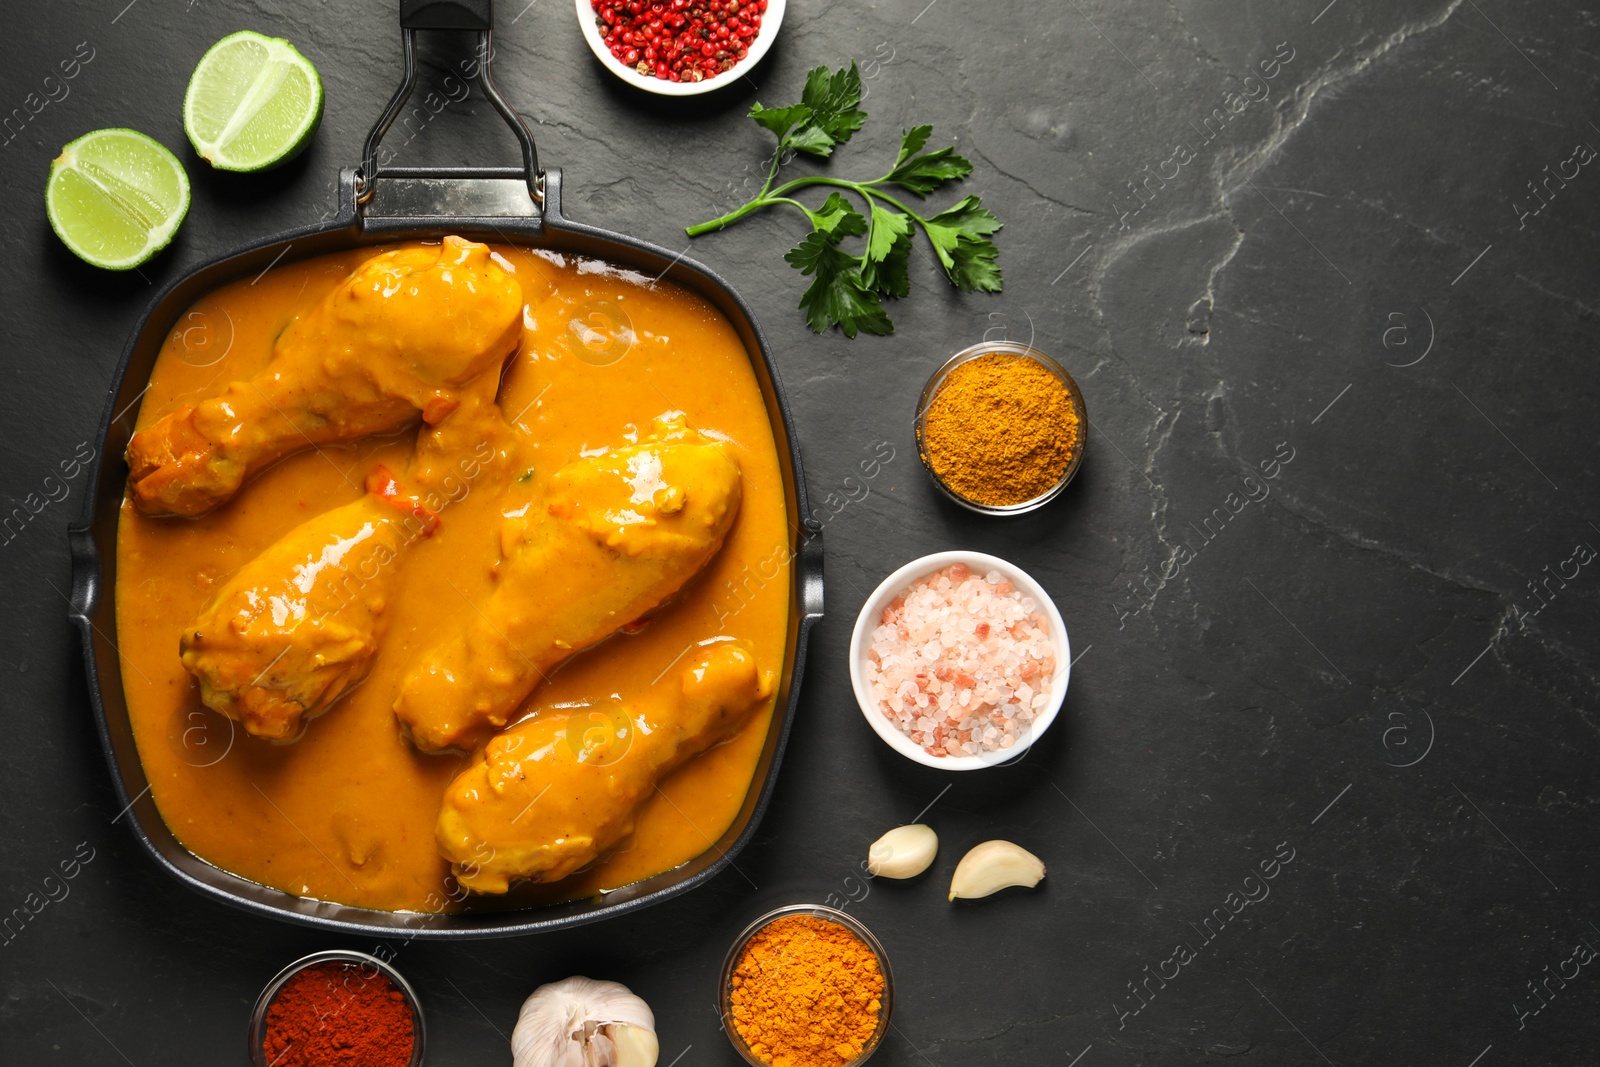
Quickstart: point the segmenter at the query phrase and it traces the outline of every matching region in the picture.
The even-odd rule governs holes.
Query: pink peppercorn
[[[671,0],[646,3],[641,0],[591,0],[600,33],[614,57],[641,75],[676,82],[698,82],[725,72],[747,57],[749,48],[758,35],[769,0]]]

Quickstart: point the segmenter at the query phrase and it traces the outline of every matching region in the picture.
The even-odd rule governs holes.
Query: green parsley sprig
[[[949,147],[923,152],[933,128],[923,124],[903,131],[899,154],[887,175],[864,183],[823,175],[800,177],[773,188],[782,158],[791,150],[826,159],[864,125],[860,74],[855,64],[832,73],[823,66],[809,71],[800,103],[772,109],[756,103],[749,116],[779,139],[763,188],[746,204],[722,217],[686,228],[691,238],[718,230],[757,210],[780,204],[797,208],[810,220],[812,232],[785,255],[785,260],[812,280],[799,301],[810,327],[818,334],[837,324],[850,339],[858,333],[889,334],[894,327],[882,304],[884,298],[902,298],[910,292],[909,261],[915,229],[923,230],[951,284],[965,291],[998,292],[1003,284],[993,236],[1003,225],[973,195],[936,214],[923,217],[887,190],[901,189],[921,199],[972,172],[972,164]],[[862,214],[840,192],[831,192],[818,210],[811,209],[790,195],[807,186],[830,186],[859,195],[868,213]],[[845,238],[864,237],[859,255],[841,247]]]

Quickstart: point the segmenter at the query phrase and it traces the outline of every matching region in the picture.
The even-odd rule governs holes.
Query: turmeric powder
[[[1002,352],[992,352],[956,365],[940,385],[922,420],[919,444],[933,473],[952,493],[978,504],[993,507],[1021,504],[1044,494],[1061,481],[1081,445],[1082,428],[1067,384],[1033,358]]]
[[[734,1029],[757,1058],[773,1067],[842,1067],[858,1058],[878,1030],[885,981],[874,950],[844,924],[808,915],[789,915],[767,924],[749,939],[735,967],[731,981],[731,1019]]]

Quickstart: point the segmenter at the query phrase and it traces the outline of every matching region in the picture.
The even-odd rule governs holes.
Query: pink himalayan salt
[[[1048,621],[1036,604],[994,570],[980,577],[958,562],[912,583],[884,609],[878,626],[872,631],[866,673],[868,685],[881,713],[932,756],[972,755],[1012,748],[1050,701],[1055,661]]]

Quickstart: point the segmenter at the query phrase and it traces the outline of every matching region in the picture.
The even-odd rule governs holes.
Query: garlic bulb
[[[992,839],[975,846],[959,862],[953,876],[948,899],[985,897],[1010,886],[1033,887],[1045,876],[1045,866],[1039,858],[1012,842]]]
[[[541,986],[525,1000],[511,1038],[514,1067],[655,1067],[659,1052],[653,1015],[647,1004],[620,983],[573,977]]]
[[[931,827],[920,823],[896,827],[883,835],[869,847],[867,869],[871,875],[895,879],[911,878],[925,871],[937,855],[938,837]]]

